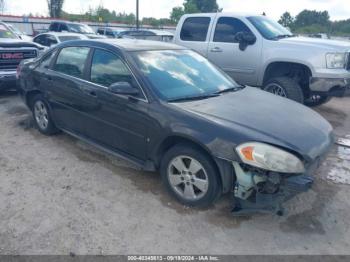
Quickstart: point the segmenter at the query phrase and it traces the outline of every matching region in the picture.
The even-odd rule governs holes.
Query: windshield
[[[22,32],[17,28],[11,25],[8,25],[9,29],[10,29],[15,33],[19,35],[25,34]]]
[[[156,51],[149,51],[135,52],[133,55],[139,67],[145,76],[151,83],[156,92],[164,99],[168,101],[190,98],[209,96],[224,90],[240,86],[233,81],[205,58],[195,52],[188,50],[164,50],[160,51]]]
[[[0,38],[7,38],[14,39],[18,39],[18,37],[10,30],[4,25],[2,24],[0,24]]]
[[[266,17],[258,16],[254,16],[246,18],[253,24],[253,25],[263,36],[265,38],[271,40],[275,40],[279,38],[290,37],[294,36],[293,35],[289,30],[278,23]]]
[[[71,32],[86,34],[95,34],[95,33],[92,28],[91,29],[88,25],[80,24],[68,24],[69,30]]]

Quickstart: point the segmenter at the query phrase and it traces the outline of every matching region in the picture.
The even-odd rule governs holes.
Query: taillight
[[[16,77],[18,80],[21,72],[21,68],[20,65],[18,65],[16,71]]]

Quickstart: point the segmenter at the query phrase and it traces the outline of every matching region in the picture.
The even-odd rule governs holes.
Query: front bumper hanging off
[[[232,214],[237,216],[260,212],[267,213],[274,213],[278,215],[283,215],[284,213],[283,203],[289,200],[299,194],[308,191],[311,187],[313,183],[313,178],[307,175],[290,175],[271,172],[264,174],[258,173],[254,171],[245,170],[237,163],[233,163],[236,177],[235,187],[234,189],[232,201]]]
[[[285,213],[284,212],[283,203],[289,200],[295,196],[301,193],[308,191],[311,187],[313,183],[313,178],[309,176],[303,175],[298,176],[292,176],[288,178],[284,179],[279,187],[278,191],[272,194],[256,191],[246,200],[234,197],[233,202],[233,206],[232,213],[235,215],[240,215],[252,213],[263,212],[274,213],[281,216]]]

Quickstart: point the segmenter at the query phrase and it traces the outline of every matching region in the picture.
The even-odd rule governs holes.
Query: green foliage
[[[334,22],[330,21],[330,17],[328,11],[321,12],[313,10],[302,10],[294,19],[287,11],[283,14],[278,22],[284,26],[289,28],[296,33],[303,34],[324,33],[332,35],[345,36],[350,36],[350,19],[346,20],[336,21]]]
[[[218,5],[216,0],[185,0],[184,4],[183,2],[183,7],[174,7],[170,15],[170,18],[173,23],[177,23],[180,19],[182,15],[186,14],[197,13],[198,13],[221,12],[222,10]]]
[[[281,17],[279,21],[278,22],[285,27],[292,29],[294,21],[294,19],[289,12],[285,12]]]
[[[315,10],[304,10],[298,14],[295,19],[294,23],[297,28],[309,26],[314,25],[329,26],[330,24],[330,17],[328,11],[319,12]]]
[[[64,1],[65,0],[47,0],[48,9],[49,11],[50,17],[55,18],[60,18],[62,13],[62,9]]]
[[[185,14],[184,8],[182,7],[174,7],[172,10],[171,15],[170,13],[170,18],[171,20],[174,24],[178,23],[179,19],[180,21],[181,16]]]

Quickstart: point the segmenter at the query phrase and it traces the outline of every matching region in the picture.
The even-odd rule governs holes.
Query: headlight
[[[243,162],[249,165],[271,171],[283,173],[304,173],[305,171],[304,165],[300,159],[290,153],[273,146],[267,144],[256,142],[252,142],[250,143],[245,143],[237,147],[236,150],[240,157]]]
[[[346,53],[328,53],[327,55],[326,53],[326,58],[327,68],[332,69],[341,69],[345,68],[347,55]]]

